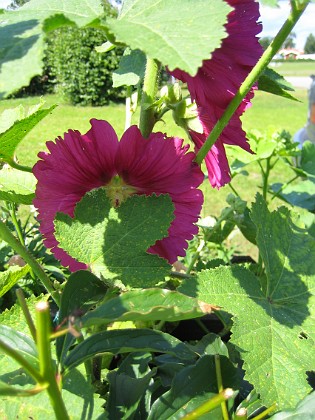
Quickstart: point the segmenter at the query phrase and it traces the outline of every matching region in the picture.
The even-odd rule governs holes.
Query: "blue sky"
[[[284,22],[289,14],[290,8],[289,1],[285,0],[279,2],[279,8],[272,8],[264,6],[260,6],[261,19],[263,26],[263,31],[260,36],[275,36],[278,31],[280,27]],[[293,31],[297,34],[296,43],[296,48],[303,49],[307,37],[311,32],[315,37],[315,2],[308,5],[306,10],[296,25]]]

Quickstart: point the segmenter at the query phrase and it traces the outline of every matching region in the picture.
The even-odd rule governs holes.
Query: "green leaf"
[[[14,378],[11,374],[11,379],[15,383],[20,384],[18,390],[20,395],[3,396],[1,399],[0,412],[0,417],[4,419],[12,419],[14,418],[27,419],[31,418],[35,420],[44,419],[54,419],[55,417],[53,409],[47,393],[45,392],[35,395],[30,398],[25,398],[22,402],[20,396],[34,392],[34,387],[32,379],[27,376],[23,372],[16,370]],[[96,418],[104,412],[102,406],[104,402],[94,391],[92,385],[87,381],[82,373],[75,369],[68,374],[63,380],[63,385],[62,396],[69,414],[72,419],[78,419],[87,420]]]
[[[315,176],[315,144],[309,141],[305,141],[303,144],[301,155],[301,159],[300,166],[303,170],[303,171],[307,173]]]
[[[269,213],[260,195],[257,202],[253,204],[252,219],[257,229],[257,242],[265,266],[266,278],[259,279],[250,271],[242,267],[222,267],[202,272],[196,281],[185,282],[179,291],[203,300],[209,303],[222,306],[223,310],[233,313],[232,342],[238,348],[244,361],[245,377],[255,388],[260,395],[263,405],[270,406],[276,401],[280,409],[293,407],[312,390],[306,380],[306,372],[313,370],[315,363],[315,355],[313,351],[315,338],[315,271],[313,262],[315,257],[315,240],[302,229],[294,226],[290,218],[288,209],[284,208],[277,212]]]
[[[33,340],[28,336],[21,332],[17,331],[10,327],[4,325],[0,325],[0,339],[8,346],[9,346],[15,350],[18,350],[21,356],[28,362],[33,366],[37,366],[38,362],[37,349],[35,344]]]
[[[305,180],[300,182],[289,185],[282,190],[277,196],[294,206],[297,206],[308,210],[314,213],[315,209],[315,182],[309,180]],[[272,191],[276,193],[282,188],[283,184],[279,183],[276,183],[271,186]]]
[[[131,50],[127,48],[124,53],[120,61],[118,69],[113,72],[113,87],[119,87],[124,85],[131,86],[136,85],[143,79],[144,75],[146,60],[145,54],[139,50]]]
[[[17,266],[13,266],[9,267],[6,271],[0,272],[0,297],[4,295],[6,293],[22,278],[30,271],[30,266],[26,265],[22,267]]]
[[[213,396],[218,393],[217,382],[215,370],[214,356],[204,356],[199,359],[195,365],[186,367],[177,374],[174,379],[170,390],[159,397],[153,404],[148,420],[159,420],[180,419],[190,412],[197,408]],[[225,387],[237,388],[239,385],[237,374],[237,370],[229,360],[225,357],[220,357],[223,385]],[[222,419],[221,407],[211,412],[211,419],[218,420]]]
[[[175,291],[155,288],[155,289],[136,290],[127,292],[102,304],[92,311],[88,312],[82,319],[82,325],[85,327],[94,325],[110,323],[116,321],[154,321],[158,320],[172,322],[200,317],[211,312],[213,308],[209,305]]]
[[[291,411],[284,411],[276,414],[269,419],[272,420],[307,420],[315,420],[315,392],[312,392],[311,394],[305,397],[302,401],[298,403],[297,407]]]
[[[194,0],[193,7],[193,19],[192,15],[192,5],[190,0],[146,0],[145,3],[139,0],[126,0],[123,5],[120,16],[117,20],[107,20],[110,31],[118,41],[123,42],[132,48],[141,50],[151,58],[159,60],[163,64],[168,66],[171,71],[178,67],[192,75],[196,74],[197,70],[202,64],[202,60],[210,58],[210,53],[220,46],[222,39],[227,36],[223,26],[227,20],[227,14],[232,10],[226,3],[218,0]]]
[[[103,188],[88,192],[76,206],[73,219],[63,213],[57,213],[55,221],[55,235],[61,247],[77,260],[87,264],[96,275],[101,275],[107,280],[113,281],[118,280],[131,287],[149,287],[164,279],[169,272],[170,267],[167,261],[155,255],[146,253],[148,248],[158,240],[167,236],[170,223],[174,217],[173,213],[174,209],[171,199],[168,195],[152,196],[139,196],[135,195],[129,198],[117,208],[112,207]]]
[[[74,321],[79,318],[105,296],[107,289],[106,285],[90,272],[81,270],[71,274],[62,293],[60,310],[59,311],[59,324],[65,322],[69,316],[74,316]],[[72,345],[75,339],[70,333],[65,336],[62,336],[57,339],[56,348],[58,360],[63,359],[70,346]]]
[[[171,354],[182,359],[193,359],[195,355],[184,343],[168,334],[157,331],[146,329],[126,329],[122,330],[118,330],[104,331],[93,335],[89,337],[73,349],[65,360],[64,365],[64,370],[70,370],[99,353],[110,352],[115,354],[144,351],[147,352],[157,352]]]
[[[16,203],[21,204],[31,205],[35,195],[36,179],[32,173],[27,172],[23,172],[10,168],[6,169],[2,169],[0,172],[0,200],[8,201]]]
[[[288,93],[288,91],[294,91],[294,89],[290,83],[282,76],[270,68],[266,68],[258,80],[258,88],[263,91],[271,93],[275,95],[279,96],[296,101],[300,101]]]
[[[49,108],[42,109],[38,109],[33,113],[22,119],[14,122],[14,124],[4,132],[0,134],[0,158],[7,160],[12,160],[17,146],[30,131],[57,106],[55,104]]]
[[[105,13],[100,0],[69,0],[65,1],[53,0],[46,2],[39,0],[31,0],[18,9],[13,11],[6,11],[1,15],[0,30],[1,47],[0,56],[0,97],[5,97],[10,93],[15,91],[24,86],[28,85],[31,78],[42,73],[43,64],[42,63],[44,47],[44,38],[45,34],[44,30],[48,31],[66,25],[71,25],[76,24],[80,26],[88,25]]]

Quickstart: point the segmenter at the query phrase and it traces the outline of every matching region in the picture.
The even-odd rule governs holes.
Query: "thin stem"
[[[215,354],[214,356],[215,364],[215,368],[217,381],[218,391],[219,393],[223,392],[223,386],[221,369],[220,358],[219,354]],[[221,403],[221,408],[223,420],[229,420],[229,416],[225,400],[224,399]]]
[[[271,199],[271,201],[278,197],[281,192],[290,184],[298,178],[299,178],[299,175],[297,175],[290,180],[282,185],[280,189],[276,192],[274,193]]]
[[[153,103],[154,103],[157,90],[157,83],[159,74],[160,66],[157,60],[147,58],[146,68],[145,73],[142,93],[141,104],[139,128],[144,138],[148,138],[151,133],[156,121],[154,108]]]
[[[36,306],[36,315],[37,337],[37,344],[39,359],[40,373],[44,380],[49,384],[47,390],[50,400],[52,406],[57,420],[65,420],[70,419],[68,414],[59,388],[57,382],[53,362],[51,356],[51,347],[50,343],[51,325],[49,306],[47,302],[39,302]]]
[[[224,401],[234,396],[234,392],[232,389],[228,388],[216,395],[191,412],[182,417],[181,416],[181,420],[188,420],[197,419],[201,417],[203,415],[213,410],[217,407]]]
[[[1,340],[0,341],[0,348],[2,351],[13,359],[40,384],[44,384],[45,382],[44,378],[41,375],[32,365],[27,362],[18,350],[14,349]]]
[[[35,342],[36,340],[36,329],[31,315],[27,305],[26,302],[24,294],[22,289],[18,289],[16,292],[17,297],[22,310],[28,326],[31,334],[34,340]]]
[[[273,405],[262,412],[253,418],[252,420],[261,420],[263,419],[273,411],[277,408],[277,404],[275,402]]]
[[[14,203],[8,203],[7,202],[10,215],[11,218],[19,239],[22,245],[24,245],[24,239],[23,234],[17,219],[16,214],[16,207]]]
[[[264,172],[263,179],[263,197],[266,202],[267,202],[268,184],[270,172],[270,159],[272,158],[268,157],[266,161],[266,168]]]
[[[294,27],[297,22],[303,13],[309,2],[308,0],[298,8],[293,7],[289,16],[272,42],[263,54],[253,69],[248,75],[231,101],[222,116],[218,121],[198,153],[196,157],[195,161],[200,165],[205,158],[207,154],[218,138],[245,97],[259,77],[268,65]]]
[[[0,220],[0,237],[12,247],[18,255],[19,254],[23,258],[25,262],[29,264],[34,274],[36,275],[53,298],[58,306],[60,306],[60,296],[56,290],[53,287],[49,278],[46,274],[41,266],[25,247],[21,244],[4,223],[4,222]]]
[[[131,126],[131,122],[133,111],[132,113],[131,104],[131,100],[132,88],[131,86],[127,86],[126,93],[126,101],[125,120],[125,131]]]
[[[12,167],[21,171],[32,173],[32,168],[27,166],[21,165],[14,161],[14,159],[6,159],[6,162]]]
[[[231,182],[229,183],[228,184],[229,187],[237,197],[240,197],[239,193],[238,193],[234,187],[232,186]]]
[[[189,274],[193,268],[200,255],[200,254],[206,243],[204,239],[202,239],[199,246],[198,247],[190,262],[190,263],[186,271],[186,274]]]

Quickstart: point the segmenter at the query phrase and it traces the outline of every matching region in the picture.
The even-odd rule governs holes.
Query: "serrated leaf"
[[[159,397],[153,404],[148,420],[175,420],[183,418],[187,414],[197,408],[202,404],[218,393],[217,383],[215,369],[214,357],[206,355],[199,359],[195,365],[183,368],[175,377],[170,390]],[[236,368],[232,364],[226,357],[220,357],[222,377],[224,387],[238,387],[238,381]],[[222,419],[222,413],[220,408],[211,411],[211,419],[219,420]]]
[[[113,72],[113,87],[128,86],[132,86],[136,85],[143,79],[144,75],[146,60],[145,54],[139,50],[134,50],[126,49],[123,55],[120,60],[118,69]]]
[[[282,76],[275,71],[267,67],[261,75],[258,80],[258,88],[263,91],[271,93],[275,95],[296,101],[300,101],[292,95],[287,91],[294,91],[294,89],[290,83]]]
[[[315,420],[315,392],[313,392],[304,398],[297,406],[294,410],[288,411],[284,411],[276,414],[269,419],[272,420]]]
[[[90,272],[81,270],[70,275],[62,294],[59,315],[59,324],[64,323],[70,315],[74,317],[74,321],[81,316],[104,297],[107,289],[106,285]],[[73,335],[67,334],[68,335],[57,338],[56,347],[57,356],[59,360],[63,358],[69,348],[73,343],[75,339]],[[65,325],[67,327],[67,321]]]
[[[0,172],[0,200],[9,201],[14,203],[21,204],[31,205],[35,195],[36,179],[32,173],[27,172],[23,172],[10,168],[6,169],[2,169]]]
[[[202,272],[196,281],[186,282],[179,290],[209,303],[219,305],[225,310],[233,314],[232,341],[238,348],[244,361],[245,377],[255,388],[260,395],[264,405],[269,406],[277,402],[279,409],[293,407],[312,390],[306,380],[306,371],[311,371],[315,364],[314,344],[315,334],[315,275],[313,262],[315,257],[315,240],[300,228],[295,227],[290,219],[288,209],[284,208],[277,212],[269,213],[260,195],[253,207],[251,217],[257,228],[257,243],[265,265],[266,279],[262,284],[252,272],[242,267],[222,267]],[[290,387],[286,386],[290,382]]]
[[[77,24],[79,26],[83,26],[93,22],[104,13],[101,1],[97,0],[50,0],[48,3],[41,0],[32,0],[16,10],[12,11],[6,11],[1,15],[0,28],[1,49],[0,54],[0,97],[4,97],[22,87],[28,85],[31,78],[42,73],[45,30],[51,30],[61,26]]]
[[[119,296],[108,301],[89,312],[82,318],[82,324],[84,327],[118,321],[154,321],[158,320],[163,321],[172,322],[200,317],[212,311],[213,307],[197,300],[186,296],[176,291],[155,288],[157,289],[153,289],[135,290],[124,293]]]
[[[192,75],[196,74],[197,70],[202,64],[202,60],[210,58],[210,53],[220,46],[222,39],[227,37],[223,26],[227,20],[227,14],[232,10],[226,3],[218,0],[194,0],[192,15],[191,0],[148,0],[144,2],[137,0],[130,0],[124,2],[120,17],[116,20],[111,19],[107,22],[109,29],[114,35],[117,41],[123,42],[133,49],[138,49],[144,52],[151,58],[159,60],[162,64],[167,65],[171,71],[178,67]]]
[[[81,343],[76,346],[68,355],[64,362],[64,370],[70,370],[99,353],[110,352],[115,354],[144,351],[147,352],[155,352],[171,354],[181,359],[193,359],[195,355],[184,343],[168,334],[157,331],[146,329],[125,329],[123,330],[118,330],[104,331],[93,335],[89,337]]]
[[[13,266],[9,267],[6,271],[0,272],[0,297],[4,295],[6,293],[22,278],[30,271],[30,266],[26,265],[22,267],[17,266]]]
[[[4,132],[0,134],[0,158],[5,160],[9,160],[13,159],[16,147],[31,130],[57,106],[53,104],[50,108],[40,109],[37,110],[32,114],[20,120],[14,122],[14,124]]]
[[[168,195],[153,196],[131,196],[117,208],[112,208],[104,189],[101,188],[88,192],[76,206],[73,219],[67,215],[58,212],[55,221],[55,235],[62,248],[77,260],[87,264],[96,275],[101,275],[107,280],[113,281],[118,280],[133,287],[148,287],[153,286],[168,274],[170,267],[167,261],[155,255],[146,252],[150,246],[167,235],[169,226],[174,217],[173,213],[174,209],[171,199]]]

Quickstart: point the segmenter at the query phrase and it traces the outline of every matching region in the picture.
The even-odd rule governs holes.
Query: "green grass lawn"
[[[315,74],[315,61],[310,61],[296,60],[298,61],[294,61],[276,62],[272,63],[272,68],[279,73],[284,76],[289,76],[293,77],[294,76],[301,77],[306,76],[310,76],[311,74]]]
[[[74,107],[61,102],[57,108],[31,131],[17,149],[17,155],[21,164],[32,166],[36,161],[38,152],[45,149],[45,141],[54,139],[69,129],[76,129],[84,133],[90,128],[89,122],[90,118],[106,119],[112,124],[119,136],[124,132],[124,105],[113,104],[105,107]],[[300,102],[291,101],[262,92],[257,92],[253,101],[253,106],[243,115],[243,125],[245,130],[259,129],[262,133],[285,129],[293,135],[298,129],[304,126],[307,116],[307,90],[300,89],[295,92],[295,96]],[[210,215],[219,215],[221,211],[226,205],[226,197],[231,191],[230,187],[226,186],[218,190],[212,188],[207,180],[202,187],[205,194],[205,202],[202,213],[203,217]],[[260,190],[260,179],[259,168],[255,163],[247,167],[250,174],[247,178],[239,174],[233,181],[233,186],[246,201],[253,202],[256,192]],[[166,114],[164,121],[157,124],[154,130],[165,132],[169,135],[174,135],[185,137],[184,131],[173,123],[170,115]],[[0,113],[6,108],[15,107],[21,103],[25,106],[29,106],[38,102],[39,98],[33,98],[0,101]],[[272,182],[282,182],[292,176],[286,166],[280,164],[273,173]],[[244,240],[241,235],[237,235],[233,240],[236,247],[240,249],[242,253],[249,253],[255,256],[252,246]],[[55,95],[45,97],[47,106],[61,101]],[[274,200],[273,207],[282,203]]]

